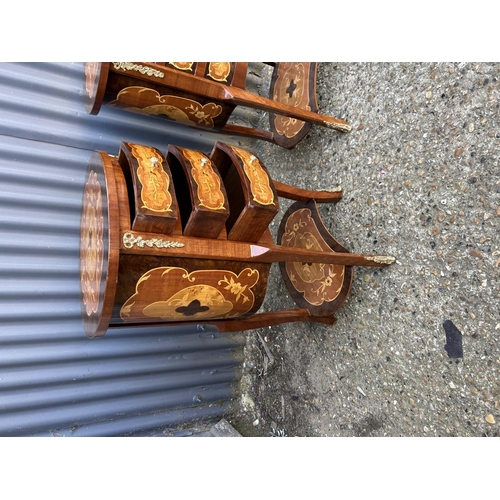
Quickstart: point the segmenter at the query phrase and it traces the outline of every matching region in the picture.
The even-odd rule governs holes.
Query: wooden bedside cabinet
[[[134,112],[163,117],[199,129],[211,130],[231,135],[251,137],[268,141],[289,149],[294,147],[307,133],[313,124],[347,133],[352,128],[346,121],[318,113],[316,98],[316,83],[317,63],[305,62],[283,63],[265,63],[274,67],[270,88],[268,99],[245,90],[248,62],[88,62],[85,65],[84,83],[84,104],[88,113],[97,114],[103,104]],[[269,112],[270,130],[258,129],[227,123],[237,105]]]
[[[102,337],[108,329],[138,326],[211,323],[225,333],[296,321],[310,321],[332,324],[336,321],[334,314],[346,300],[350,290],[354,266],[386,266],[395,261],[393,257],[351,253],[336,241],[323,224],[315,203],[335,203],[341,199],[343,193],[300,189],[272,180],[262,161],[247,150],[217,142],[210,156],[197,151],[170,145],[164,154],[150,146],[127,143],[120,144],[118,157],[97,151],[90,158],[84,187],[81,223],[80,267],[83,326],[88,337]],[[273,262],[278,262],[288,290],[299,308],[258,313],[266,294],[269,271]],[[277,245],[273,242],[269,225],[278,212],[279,197],[294,200],[280,224]]]

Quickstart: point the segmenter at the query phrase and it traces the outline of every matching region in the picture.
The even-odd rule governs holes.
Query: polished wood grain
[[[206,97],[220,103],[227,103],[233,105],[241,105],[272,112],[293,118],[310,122],[314,124],[345,132],[350,130],[349,124],[343,120],[316,113],[253,94],[243,89],[229,86],[192,75],[188,75],[168,68],[151,64],[151,70],[164,75],[160,76],[151,75],[145,72],[130,70],[116,63],[112,63],[111,71],[129,75],[128,71],[134,71],[134,77],[142,81],[163,82],[167,87],[198,96]],[[140,67],[142,63],[128,63]]]
[[[202,238],[217,238],[221,233],[229,216],[229,203],[225,187],[218,171],[207,156],[199,151],[170,145],[167,150],[166,159],[171,172],[179,207],[183,233],[186,236]]]
[[[258,158],[245,150],[217,141],[210,155],[211,160],[218,170],[224,183],[229,199],[230,214],[226,226],[229,240],[235,241],[258,242],[262,235],[278,212],[279,208],[279,203],[277,194],[268,171]]]
[[[269,142],[274,143],[274,136],[272,132],[265,130],[261,129],[257,129],[249,127],[232,124],[226,124],[219,132],[230,135],[234,136],[245,137],[250,137],[256,139],[263,140]]]
[[[164,157],[156,148],[124,142],[120,146],[118,158],[103,152],[95,152],[89,162],[83,197],[80,247],[82,302],[82,321],[88,337],[102,336],[108,328],[203,323],[213,324],[221,331],[230,332],[282,324],[287,322],[310,321],[333,325],[336,320],[334,313],[343,305],[350,291],[354,265],[385,267],[395,261],[393,257],[351,253],[333,238],[321,219],[315,202],[338,202],[342,193],[300,189],[272,180],[263,163],[248,150],[218,142],[209,157],[202,152],[170,145]],[[269,272],[273,262],[278,262],[286,285],[298,308],[258,313],[266,294]],[[162,210],[172,206],[176,199],[180,200],[175,226],[169,229],[150,224],[144,226],[147,230],[136,230],[137,212],[144,208]],[[278,231],[278,244],[274,243],[269,226],[278,209],[279,195],[295,201],[286,212]],[[189,221],[194,212],[196,218],[204,209],[203,222],[191,233]],[[247,215],[238,239],[231,235],[242,213]],[[213,228],[217,223],[220,227],[210,235],[202,235],[202,226]],[[215,218],[218,213],[225,213],[226,223]],[[159,159],[152,166],[151,158]],[[159,164],[166,168],[157,171]],[[168,172],[168,186],[164,182]]]
[[[84,106],[87,112],[92,115],[97,115],[103,103],[106,90],[109,72],[110,64],[109,62],[86,62],[84,68],[83,97],[84,95]]]
[[[170,68],[175,69],[184,73],[189,73],[201,77],[207,78],[228,85],[239,87],[244,89],[246,85],[246,81],[248,62],[171,62],[157,63],[145,63],[150,64],[164,65]]]
[[[196,74],[197,67],[199,63],[195,62],[163,62],[165,63],[156,62],[156,64],[161,65],[167,65],[172,68],[180,71],[192,74]]]
[[[318,111],[316,95],[317,62],[279,62],[275,64],[270,87],[270,98],[278,102],[314,112]],[[270,113],[269,118],[270,126],[275,142],[284,148],[291,149],[306,136],[311,127],[311,123],[286,116]]]
[[[306,258],[300,261],[288,262],[280,262],[281,273],[290,295],[299,307],[304,307],[314,316],[328,316],[338,310],[346,300],[351,287],[353,276],[353,267],[335,262],[327,263],[314,262]],[[278,231],[278,243],[289,250],[296,249],[312,249],[318,252],[335,255],[339,253],[345,254],[349,251],[335,240],[324,226],[317,210],[315,201],[311,199],[308,203],[296,202],[288,209],[283,218]]]
[[[194,93],[188,89],[182,90],[163,84],[162,79],[151,76],[146,82],[141,73],[134,72],[130,74],[111,70],[108,79],[106,86],[105,102],[107,106],[158,117],[174,121],[196,129],[207,130],[220,130],[226,125],[236,105],[228,101],[224,102],[199,93]],[[170,70],[164,67],[162,73],[168,71],[170,75],[185,77],[206,83],[208,85],[221,85],[201,77],[182,73],[176,70]]]
[[[311,316],[307,309],[290,309],[264,313],[258,313],[248,317],[239,319],[213,322],[212,324],[217,327],[220,332],[235,332],[266,327],[275,326],[286,323],[301,322],[315,322],[328,325],[332,325],[336,323],[337,319],[334,315],[322,316]]]
[[[252,314],[248,316],[233,319],[209,320],[204,320],[203,324],[213,325],[221,332],[228,333],[233,332],[237,332],[280,325],[285,323],[300,322],[314,322],[329,325],[333,325],[337,322],[337,318],[333,315],[325,316],[311,316],[306,309],[291,309],[277,311]],[[167,322],[163,321],[150,321],[147,326],[157,326],[161,327],[178,325],[178,321]],[[131,322],[126,325],[127,328],[144,327],[144,323],[133,323]],[[186,319],[182,324],[186,325],[193,324],[200,324],[200,321]],[[111,323],[109,327],[110,330],[122,328],[123,324],[115,324]]]
[[[248,63],[220,63],[216,62],[198,63],[115,62],[110,63],[87,63],[85,68],[84,89],[85,109],[92,114],[97,114],[102,104],[123,109],[162,117],[182,123],[194,128],[217,130],[224,133],[262,139],[290,149],[303,138],[312,124],[344,132],[350,131],[350,125],[345,121],[318,113],[315,99],[316,81],[316,63],[276,63],[271,99],[246,91],[246,82]],[[243,106],[271,113],[272,131],[227,123],[236,106]],[[95,87],[95,92],[86,90]],[[92,77],[99,72],[99,78]]]
[[[80,250],[80,268],[82,319],[83,327],[86,335],[90,338],[103,336],[109,324],[112,313],[117,283],[119,252],[119,220],[118,197],[114,176],[114,168],[111,160],[107,153],[97,151],[92,154],[88,164],[82,202]]]
[[[129,192],[127,188],[127,182],[121,165],[116,157],[108,156],[108,157],[113,166],[113,173],[115,180],[117,194],[119,219],[119,228],[121,232],[130,230],[132,226],[131,223],[131,215],[129,199]]]
[[[166,235],[162,237],[156,233],[140,233],[130,231],[122,233],[121,244],[122,253],[138,254],[163,255],[168,254],[174,256],[188,258],[200,258],[204,256],[208,259],[221,260],[228,258],[235,261],[268,263],[279,262],[293,262],[298,261],[305,262],[370,267],[386,267],[395,261],[392,257],[368,254],[359,254],[338,252],[332,253],[321,251],[314,251],[301,248],[293,248],[264,244],[262,240],[257,243],[240,242],[221,239],[210,239],[194,238],[178,235]],[[140,242],[157,240],[162,240],[157,244],[139,246],[135,241]],[[161,246],[162,243],[173,243],[172,246]]]
[[[255,313],[261,306],[265,296],[270,265],[258,263],[250,264],[226,260],[222,261],[212,261],[208,259],[191,259],[162,256],[122,254],[120,259],[117,289],[111,324],[145,324],[163,322],[203,322],[227,318],[234,318]]]
[[[248,63],[244,62],[232,62],[228,63],[220,62],[208,62],[206,64],[205,71],[203,76],[208,79],[224,84],[244,89],[246,85],[246,80]]]
[[[274,186],[278,195],[278,196],[297,201],[307,202],[313,199],[318,203],[336,203],[342,199],[342,191],[339,189],[335,191],[317,191],[298,188],[282,183],[278,181],[274,181]]]
[[[121,142],[118,160],[122,168],[127,183],[130,196],[130,204],[132,224],[132,229],[137,231],[156,232],[171,235],[179,217],[177,201],[171,173],[168,164],[162,154],[156,148],[127,142]]]

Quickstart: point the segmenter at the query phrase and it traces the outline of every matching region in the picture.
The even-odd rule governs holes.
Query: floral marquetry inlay
[[[201,152],[189,149],[179,148],[183,155],[189,162],[191,166],[191,174],[197,186],[197,194],[200,205],[212,210],[225,210],[225,197],[221,188],[221,179],[215,172],[212,164],[209,158]]]
[[[310,110],[309,101],[309,84],[308,75],[303,62],[279,63],[282,69],[279,73],[274,88],[273,99],[281,103],[308,110]],[[302,128],[305,124],[305,122],[289,117],[276,114],[274,122],[277,133],[288,138],[294,137]]]
[[[208,76],[213,79],[220,82],[227,82],[227,79],[231,72],[231,67],[232,67],[230,62],[210,62],[208,69]]]
[[[192,99],[171,95],[161,95],[155,90],[144,87],[136,86],[131,86],[123,89],[119,92],[115,100],[111,101],[108,105],[112,107],[117,107],[131,111],[152,115],[163,115],[171,120],[193,126],[199,126],[209,128],[214,128],[214,119],[222,113],[222,106],[214,103],[210,103],[202,104]]]
[[[304,293],[304,298],[310,305],[319,306],[326,302],[331,302],[338,297],[342,289],[344,281],[345,266],[329,264],[301,262],[287,262],[285,267],[288,276],[293,286],[298,291]],[[281,245],[286,247],[299,248],[320,252],[333,252],[321,235],[311,215],[311,211],[306,208],[292,213],[286,222],[285,231],[282,237]]]
[[[163,158],[154,148],[135,144],[130,144],[132,155],[138,160],[137,176],[141,184],[141,198],[143,205],[142,207],[155,212],[171,212],[172,197],[169,191],[170,182],[170,178],[164,170],[162,164]]]
[[[178,267],[160,267],[149,270],[137,281],[136,291],[123,305],[120,312],[121,318],[125,321],[184,321],[221,318],[232,318],[240,316],[250,311],[255,303],[255,298],[252,288],[259,282],[259,273],[256,269],[246,268],[237,274],[227,270],[200,270],[189,273],[186,269]]]
[[[231,148],[235,154],[239,157],[243,164],[243,168],[246,175],[250,182],[250,188],[254,201],[255,201],[262,205],[275,205],[274,193],[270,185],[270,180],[268,175],[262,166],[258,158],[247,150],[232,146]]]
[[[98,311],[101,278],[104,258],[103,235],[104,220],[102,213],[102,204],[101,187],[97,179],[97,175],[94,171],[90,171],[84,190],[84,207],[82,215],[81,234],[81,286],[83,294],[83,300],[88,317]]]
[[[177,69],[184,71],[191,71],[193,67],[194,63],[195,62],[169,62],[169,64],[173,66]]]

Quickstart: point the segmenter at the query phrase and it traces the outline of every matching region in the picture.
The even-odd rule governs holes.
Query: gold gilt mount
[[[298,188],[273,180],[260,158],[243,148],[216,141],[210,154],[170,144],[164,153],[154,147],[122,141],[117,157],[101,151],[94,152],[89,161],[84,185],[80,232],[81,317],[85,333],[90,338],[103,336],[108,328],[116,330],[134,327],[209,323],[223,332],[238,332],[293,322],[314,322],[330,325],[336,322],[335,313],[347,299],[352,283],[354,266],[385,267],[395,260],[390,256],[351,253],[330,234],[321,218],[317,203],[335,203],[342,197],[338,193]],[[272,263],[277,263],[289,295],[297,307],[261,311]],[[284,213],[276,235],[269,228],[279,210],[280,198],[294,201]]]
[[[150,321],[154,320],[183,321],[217,318],[224,318],[237,317],[248,313],[254,305],[255,301],[253,289],[259,281],[260,274],[257,269],[247,268],[243,269],[239,274],[224,269],[188,271],[184,268],[167,266],[151,269],[140,277],[135,286],[135,292],[123,305],[120,311],[122,321]]]
[[[181,248],[185,246],[184,244],[175,241],[165,240],[161,238],[157,238],[145,239],[141,236],[134,236],[131,232],[126,232],[123,236],[122,240],[124,248],[130,249],[136,246],[140,248]]]
[[[129,71],[135,71],[148,76],[153,76],[159,78],[164,78],[165,74],[162,72],[153,68],[128,62],[113,62],[114,69],[118,70]]]

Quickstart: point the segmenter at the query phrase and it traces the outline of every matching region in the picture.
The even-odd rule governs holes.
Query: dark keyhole
[[[297,85],[295,84],[293,79],[292,79],[289,86],[286,90],[286,92],[289,96],[291,98],[293,94],[293,93],[297,87]]]
[[[201,306],[200,301],[196,299],[195,299],[187,306],[182,306],[176,309],[175,311],[186,316],[193,316],[198,313],[204,312],[209,310],[210,308],[206,306]]]

